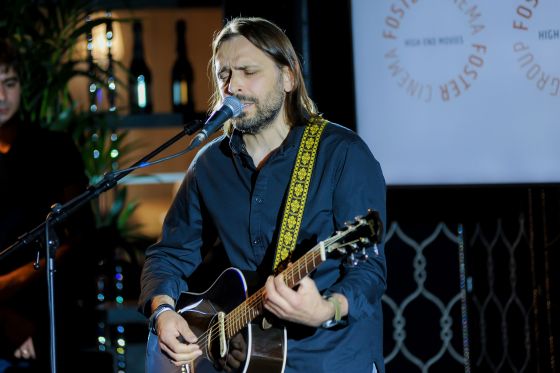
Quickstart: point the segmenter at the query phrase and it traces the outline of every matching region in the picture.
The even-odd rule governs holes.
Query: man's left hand
[[[310,326],[317,327],[327,320],[331,319],[335,312],[333,304],[325,300],[320,294],[313,280],[308,277],[306,277],[300,281],[297,290],[293,290],[286,285],[281,274],[276,277],[270,276],[267,280],[265,286],[266,293],[264,303],[264,307],[278,317],[285,320]]]

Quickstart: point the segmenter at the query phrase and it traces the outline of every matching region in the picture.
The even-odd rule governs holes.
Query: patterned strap
[[[311,178],[319,144],[322,133],[328,121],[319,116],[312,116],[304,132],[299,148],[292,175],[287,198],[285,205],[273,269],[275,273],[279,273],[283,268],[279,268],[279,264],[285,267],[296,245],[303,215]]]

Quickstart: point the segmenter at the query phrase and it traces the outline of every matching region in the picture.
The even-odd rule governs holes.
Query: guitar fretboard
[[[249,323],[263,312],[263,302],[265,293],[265,289],[261,288],[228,314],[225,320],[225,325],[227,338],[231,338],[244,328]],[[321,254],[321,246],[317,245],[282,272],[283,278],[288,287],[292,288],[322,263]]]

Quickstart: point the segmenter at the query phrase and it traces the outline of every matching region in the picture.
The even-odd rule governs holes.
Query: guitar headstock
[[[331,252],[336,251],[347,256],[347,264],[356,265],[361,261],[365,261],[368,257],[367,248],[373,246],[374,254],[379,255],[377,244],[382,241],[383,229],[383,224],[377,211],[369,209],[366,215],[357,217],[352,221],[345,223],[345,228],[339,231],[328,240],[324,241],[327,252]]]

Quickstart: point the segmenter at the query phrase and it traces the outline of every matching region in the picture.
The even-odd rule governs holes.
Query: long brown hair
[[[286,95],[286,115],[290,125],[305,124],[312,115],[317,114],[317,107],[308,95],[303,78],[300,62],[291,42],[282,30],[273,23],[265,19],[256,17],[239,17],[230,20],[214,38],[212,45],[212,57],[209,61],[213,91],[210,101],[210,107],[216,110],[221,103],[221,93],[217,79],[216,64],[216,54],[224,42],[236,36],[242,36],[273,59],[279,68],[288,67],[294,78],[294,89]],[[227,134],[231,129],[227,124],[224,128]]]

